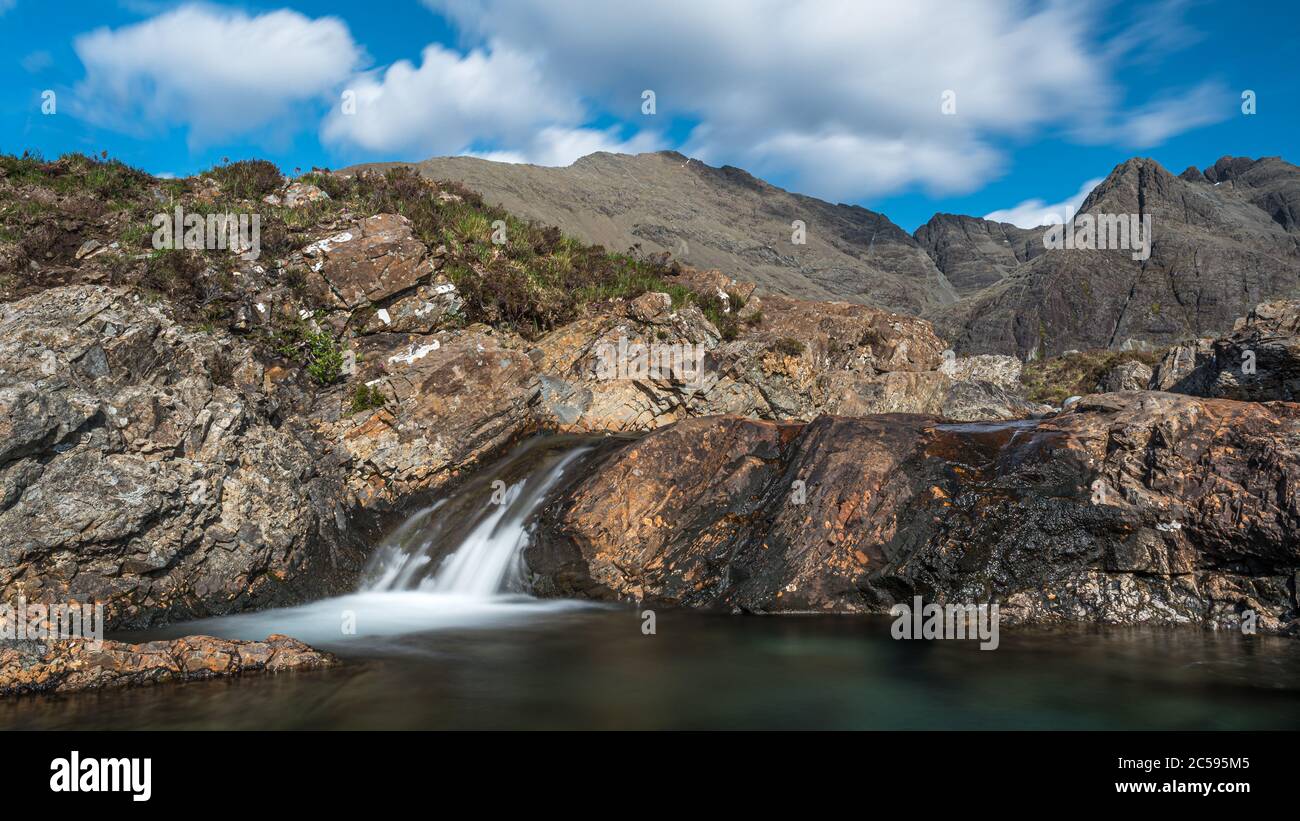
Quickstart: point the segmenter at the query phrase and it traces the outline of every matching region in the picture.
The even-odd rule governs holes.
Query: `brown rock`
[[[103,641],[99,647],[81,638],[48,642],[0,642],[0,696],[40,693],[60,693],[192,681],[257,673],[324,668],[338,663],[336,658],[289,637],[276,634],[263,641],[239,641],[200,636],[138,644]]]
[[[1044,420],[986,424],[946,424],[924,416],[821,417],[804,426],[727,417],[695,419],[664,428],[618,450],[553,505],[526,558],[542,592],[761,612],[880,611],[918,594],[928,600],[1004,604],[1003,616],[1014,620],[1188,623],[1232,627],[1247,607],[1280,628],[1296,624],[1297,604],[1288,582],[1300,567],[1300,409],[1300,405],[1243,403],[1154,393],[1119,393],[1084,398],[1071,413]]]
[[[318,274],[340,307],[353,308],[368,303],[376,303],[409,289],[432,274],[432,269],[425,263],[429,251],[413,234],[410,222],[404,217],[392,214],[380,214],[362,220],[347,229],[313,243],[303,250],[312,271]]]

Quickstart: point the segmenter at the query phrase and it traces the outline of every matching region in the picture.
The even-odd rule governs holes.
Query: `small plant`
[[[365,384],[358,384],[354,389],[351,399],[350,410],[352,414],[383,407],[387,402],[387,398],[379,388]]]
[[[327,385],[337,382],[341,375],[344,362],[343,354],[332,334],[325,330],[313,330],[308,332],[305,342],[308,356],[306,371],[318,384]]]

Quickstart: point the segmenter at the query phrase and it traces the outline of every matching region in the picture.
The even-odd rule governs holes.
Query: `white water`
[[[455,628],[497,627],[593,606],[585,602],[537,599],[524,594],[522,553],[528,544],[530,520],[576,460],[591,448],[580,447],[534,460],[530,454],[546,446],[535,441],[524,446],[470,483],[411,516],[384,539],[373,554],[358,592],[298,606],[201,620],[172,626],[167,632],[179,635],[202,633],[226,638],[261,639],[272,633],[282,633],[314,645],[327,647],[362,639]],[[513,466],[537,464],[513,484],[492,486],[494,473],[509,474]]]

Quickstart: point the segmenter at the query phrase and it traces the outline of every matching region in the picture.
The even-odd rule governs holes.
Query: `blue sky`
[[[938,210],[1030,222],[1042,210],[1059,208],[1127,157],[1151,156],[1176,173],[1189,165],[1204,167],[1222,155],[1280,155],[1293,161],[1300,98],[1291,62],[1300,43],[1300,25],[1286,4],[1168,0],[1140,3],[913,0],[753,0],[598,2],[575,0],[425,0],[211,3],[0,0],[0,151],[104,152],[157,174],[188,175],[229,158],[265,157],[292,173],[293,169],[463,153],[561,166],[592,150],[678,150],[716,165],[738,165],[782,187],[883,212],[910,231]],[[1241,112],[1244,90],[1255,92],[1256,114]],[[642,111],[645,90],[655,92],[655,113]],[[45,91],[54,91],[55,113],[41,111]]]

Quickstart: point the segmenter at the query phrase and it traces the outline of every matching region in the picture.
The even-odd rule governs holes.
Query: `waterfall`
[[[413,514],[376,549],[365,574],[362,591],[390,591],[411,590],[478,598],[523,591],[522,554],[529,541],[529,528],[532,518],[570,468],[593,447],[581,446],[562,449],[554,447],[554,440],[538,440],[522,447],[440,501]]]
[[[285,633],[320,647],[333,647],[360,640],[375,648],[383,637],[396,637],[434,630],[480,628],[541,619],[595,606],[588,602],[537,599],[528,596],[522,552],[528,545],[535,515],[564,483],[571,480],[598,445],[596,437],[554,436],[529,439],[495,462],[475,470],[471,479],[409,516],[377,545],[356,592],[295,606],[223,616],[170,626],[176,636],[198,633],[230,638],[259,640],[271,633]],[[405,644],[395,638],[390,651],[407,652]]]

